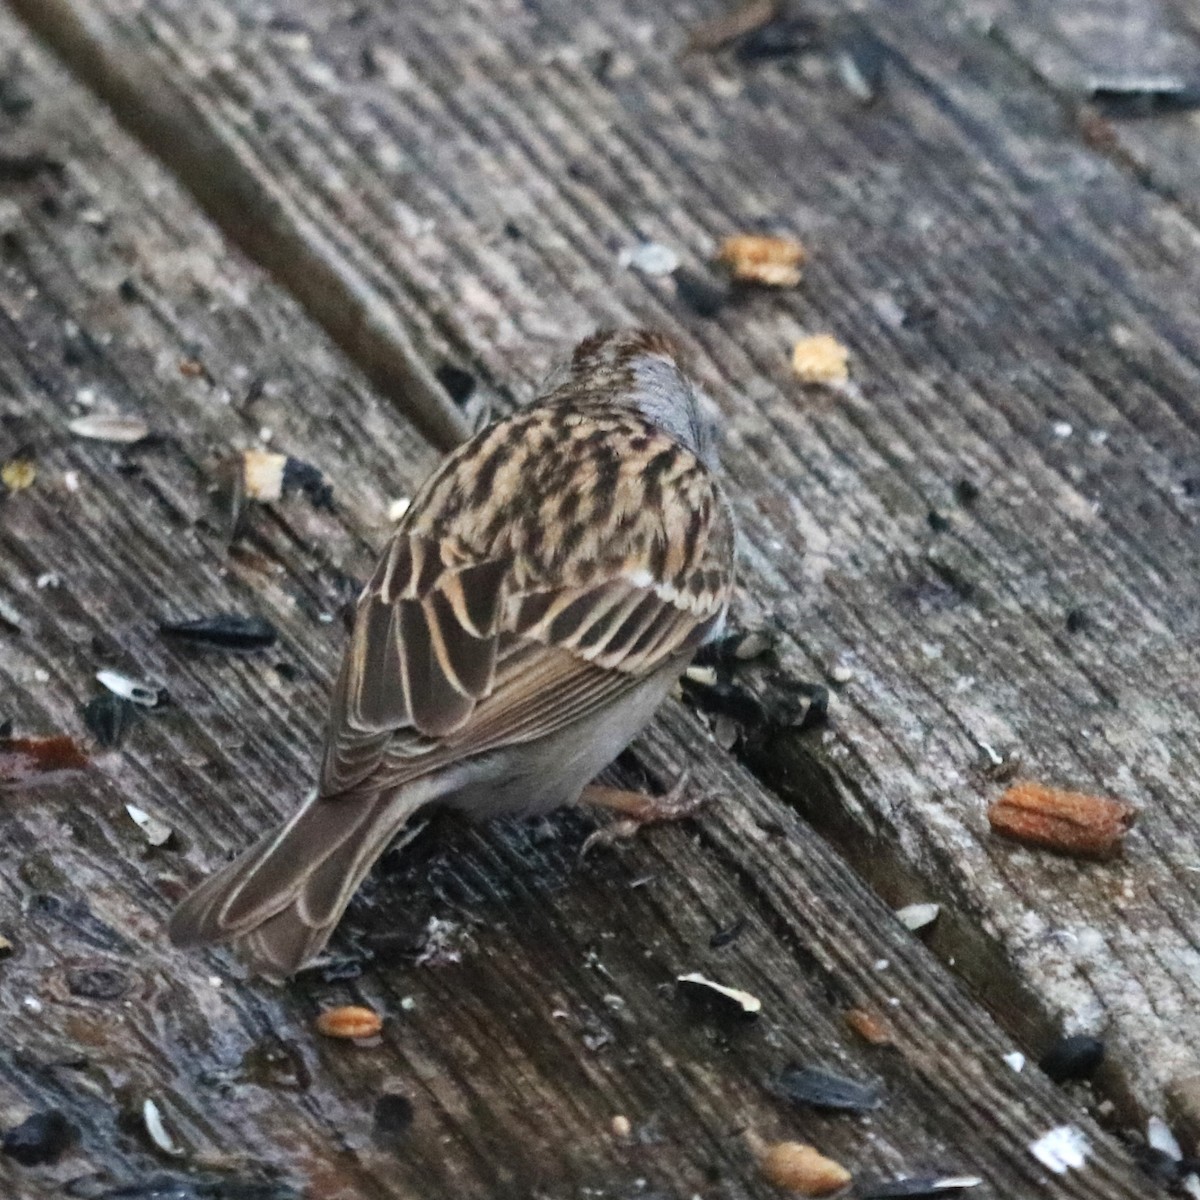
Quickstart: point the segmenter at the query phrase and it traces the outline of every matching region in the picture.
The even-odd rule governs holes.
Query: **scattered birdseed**
[[[728,987],[709,979],[697,972],[677,976],[677,983],[682,993],[710,1005],[723,1014],[756,1017],[760,1014],[762,1007],[761,1000],[744,990]]]
[[[1086,1136],[1074,1125],[1063,1125],[1050,1130],[1028,1146],[1031,1154],[1047,1168],[1057,1174],[1065,1174],[1072,1169],[1081,1169],[1085,1164],[1090,1148]]]
[[[1089,1078],[1098,1068],[1104,1059],[1105,1045],[1100,1039],[1084,1035],[1075,1035],[1062,1038],[1051,1047],[1039,1062],[1041,1069],[1056,1083]]]
[[[33,1114],[20,1124],[6,1131],[0,1144],[3,1153],[24,1166],[36,1166],[55,1162],[75,1142],[77,1135],[75,1128],[61,1111],[50,1110]]]
[[[64,734],[46,737],[0,737],[0,783],[21,783],[37,775],[69,770],[80,770],[88,765],[89,759],[72,738]]]
[[[883,1101],[878,1089],[837,1075],[820,1068],[789,1065],[781,1073],[773,1088],[792,1103],[826,1110],[856,1112],[872,1111],[882,1106]]]
[[[612,1117],[610,1125],[611,1132],[613,1137],[619,1140],[626,1140],[632,1135],[632,1125],[628,1117],[619,1114]]]
[[[14,951],[14,946],[10,939],[0,935],[0,960],[6,959],[12,955]]]
[[[747,0],[731,11],[721,13],[714,18],[695,27],[689,36],[683,54],[717,50],[750,33],[773,19],[778,7],[778,0]]]
[[[816,44],[820,28],[813,18],[799,16],[781,16],[749,32],[737,40],[734,49],[734,56],[741,64],[783,57],[810,49]]]
[[[95,676],[96,680],[111,692],[120,697],[141,706],[153,708],[159,704],[162,698],[162,689],[146,684],[139,683],[115,671],[101,670]]]
[[[801,267],[807,255],[802,243],[789,238],[752,234],[743,234],[727,237],[719,249],[717,260],[728,268],[735,280],[783,288],[795,287],[802,278]]]
[[[106,692],[90,700],[80,711],[85,726],[102,748],[111,749],[118,747],[138,717],[138,709],[131,702],[119,696]]]
[[[849,380],[848,350],[830,334],[818,334],[799,339],[793,347],[792,368],[794,375],[802,382],[810,384],[844,384]]]
[[[166,636],[187,642],[234,650],[253,650],[268,647],[275,643],[277,635],[273,626],[263,618],[224,613],[177,623],[164,623],[159,626],[160,632]]]
[[[760,1169],[764,1178],[773,1185],[810,1197],[824,1197],[852,1183],[852,1176],[841,1164],[821,1154],[812,1146],[794,1142],[781,1142],[767,1147],[760,1161]]]
[[[702,687],[713,688],[719,683],[719,677],[717,671],[714,667],[692,665],[685,670],[685,676],[689,681]]]
[[[282,454],[252,449],[242,452],[242,472],[245,496],[250,499],[266,503],[277,501],[283,495],[284,474],[288,458]]]
[[[135,805],[126,803],[125,807],[129,816],[139,827],[145,836],[147,842],[152,846],[157,847],[165,845],[173,835],[171,827],[156,817]]]
[[[941,906],[936,903],[915,903],[895,910],[895,915],[902,924],[911,931],[917,931],[933,923],[937,918],[940,912]]]
[[[974,1174],[936,1177],[911,1177],[873,1185],[868,1184],[857,1193],[859,1200],[920,1200],[948,1195],[953,1192],[971,1189],[982,1185],[984,1179]]]
[[[172,1139],[165,1126],[160,1109],[153,1099],[147,1098],[143,1105],[143,1119],[146,1130],[155,1146],[165,1153],[174,1157],[183,1156],[184,1150]]]
[[[1025,1067],[1027,1060],[1025,1055],[1018,1051],[1012,1051],[1002,1056],[1005,1063],[1016,1073],[1020,1073]]]
[[[1137,810],[1121,801],[1056,789],[1031,781],[1022,781],[1012,785],[988,810],[988,819],[994,831],[1017,840],[1076,856],[1100,859],[1112,858],[1121,852],[1124,838],[1137,818]]]
[[[371,1009],[363,1006],[347,1005],[326,1010],[319,1014],[315,1023],[317,1031],[327,1037],[341,1039],[361,1039],[378,1035],[382,1028],[382,1019]]]
[[[633,269],[643,274],[656,277],[671,275],[679,266],[678,255],[670,248],[657,242],[642,242],[637,247],[621,249],[618,260],[620,266]]]
[[[387,518],[389,522],[394,523],[399,521],[405,514],[411,506],[412,500],[408,497],[401,497],[392,501],[389,506],[387,512]]]
[[[66,980],[68,989],[72,995],[87,999],[102,1000],[111,1000],[119,998],[128,992],[132,984],[129,974],[119,969],[111,967],[73,967],[66,972]]]
[[[56,589],[61,586],[61,578],[57,573],[51,572],[46,572],[39,575],[36,580],[36,585],[39,590],[50,589]]]
[[[77,436],[89,439],[119,444],[133,444],[142,440],[148,436],[150,431],[145,422],[138,418],[111,414],[90,414],[73,420],[68,423],[68,429]]]
[[[718,949],[731,944],[741,936],[748,924],[748,919],[744,915],[729,926],[715,932],[710,936],[709,945],[711,949]]]
[[[844,1021],[849,1028],[871,1045],[881,1046],[892,1044],[893,1038],[891,1029],[884,1020],[867,1010],[855,1007],[844,1014]]]
[[[31,487],[35,481],[37,476],[36,462],[30,457],[15,457],[4,464],[0,469],[0,481],[11,492],[17,492]]]

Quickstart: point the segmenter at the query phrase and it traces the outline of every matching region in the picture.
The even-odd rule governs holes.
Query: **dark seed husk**
[[[761,1002],[748,992],[710,980],[697,973],[678,977],[677,983],[680,993],[699,1009],[718,1019],[742,1021],[756,1019],[761,1011]]]
[[[454,402],[460,405],[464,404],[469,400],[475,389],[476,383],[475,377],[467,371],[448,363],[444,363],[436,369],[435,376]]]
[[[715,279],[683,267],[674,272],[673,276],[678,300],[698,315],[704,317],[714,317],[724,306],[731,296],[731,289],[727,281]]]
[[[108,692],[95,697],[84,706],[81,713],[84,724],[102,748],[113,748],[119,746],[125,735],[138,718],[138,707],[129,700]]]
[[[275,629],[267,620],[257,617],[248,617],[225,613],[183,622],[160,624],[160,632],[165,636],[191,643],[236,650],[251,650],[269,647],[275,643],[277,636]]]
[[[744,931],[748,922],[746,916],[741,916],[729,926],[712,934],[709,940],[709,948],[718,949],[734,942]]]
[[[809,17],[779,17],[742,36],[735,44],[734,55],[740,62],[747,63],[786,56],[806,50],[815,45],[819,31],[817,23]]]
[[[19,1125],[4,1133],[2,1148],[4,1154],[25,1166],[31,1166],[55,1162],[76,1139],[76,1130],[66,1116],[59,1110],[50,1110],[32,1115]]]
[[[820,1068],[790,1065],[781,1072],[774,1089],[785,1098],[795,1104],[836,1111],[863,1112],[879,1108],[883,1102],[878,1089],[837,1075]]]
[[[108,1000],[117,999],[126,993],[131,987],[131,981],[127,973],[117,968],[105,967],[72,968],[67,971],[66,977],[68,989],[73,995],[89,999]]]
[[[1041,1069],[1056,1083],[1089,1078],[1103,1062],[1105,1050],[1104,1041],[1087,1035],[1076,1035],[1062,1038],[1049,1049],[1040,1062]]]
[[[401,1093],[385,1093],[377,1099],[374,1109],[372,1134],[375,1143],[382,1148],[394,1148],[412,1124],[414,1113],[412,1102]]]
[[[289,456],[286,460],[283,471],[282,486],[285,494],[293,490],[299,490],[306,496],[315,509],[332,509],[333,487],[318,468],[306,462]]]

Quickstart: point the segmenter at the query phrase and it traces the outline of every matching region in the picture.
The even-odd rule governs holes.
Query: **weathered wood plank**
[[[774,610],[786,626],[783,679],[815,677],[839,653],[851,656],[857,677],[839,692],[831,734],[778,739],[756,762],[784,794],[841,841],[889,900],[932,887],[960,914],[934,941],[1011,1025],[1032,1040],[1054,1026],[1105,1033],[1111,1052],[1106,1087],[1132,1122],[1162,1111],[1200,1129],[1197,1095],[1198,751],[1195,477],[1200,322],[1190,301],[1197,285],[1195,228],[1077,136],[1072,120],[1011,55],[948,3],[865,6],[889,68],[884,98],[866,110],[815,60],[744,65],[728,58],[676,60],[688,29],[718,6],[695,3],[646,17],[635,5],[512,4],[332,7],[169,0],[17,0],[16,6],[100,88],[231,228],[270,204],[271,261],[299,246],[367,286],[369,305],[394,309],[418,346],[451,354],[495,396],[526,395],[561,344],[601,321],[651,320],[684,333],[725,401],[728,470],[735,479],[747,574],[745,611]],[[1125,862],[1087,868],[992,841],[982,811],[997,789],[978,768],[986,742],[1050,781],[1116,792],[1145,809]],[[679,302],[672,283],[620,269],[617,254],[647,236],[670,244],[693,267],[725,233],[760,223],[801,233],[815,251],[803,288],[791,294],[747,297],[704,319]],[[787,347],[798,333],[827,327],[851,345],[855,386],[838,397],[807,396],[787,375]],[[239,214],[200,181],[210,162],[236,162]]]
[[[1080,136],[1134,174],[1139,181],[1181,207],[1193,223],[1200,214],[1200,120],[1195,111],[1200,104],[1200,14],[1185,0],[1059,0],[1041,4],[1015,0],[962,0],[960,7],[966,17],[1030,66],[1075,114]]]
[[[994,1196],[1134,1198],[1147,1186],[1110,1139],[1032,1068],[1018,1076],[1001,1059],[1012,1044],[796,815],[714,747],[696,717],[673,705],[626,770],[665,782],[687,761],[717,803],[691,827],[659,830],[618,853],[576,864],[585,817],[467,833],[420,848],[378,873],[334,945],[349,961],[340,979],[312,972],[283,989],[238,981],[227,958],[175,952],[163,943],[162,920],[185,884],[293,803],[312,770],[326,689],[344,638],[334,616],[379,537],[385,499],[408,491],[431,460],[392,409],[378,402],[287,299],[228,251],[164,176],[0,13],[9,85],[32,103],[4,126],[5,147],[54,152],[63,169],[9,186],[0,198],[0,421],[5,451],[28,443],[37,453],[38,479],[0,502],[0,697],[21,733],[82,732],[78,708],[96,689],[92,672],[106,666],[168,686],[172,704],[144,715],[118,752],[98,752],[87,771],[1,794],[0,930],[17,948],[0,966],[6,1052],[0,1055],[0,1125],[53,1103],[81,1133],[81,1143],[54,1166],[23,1168],[0,1156],[6,1195],[60,1195],[67,1182],[96,1172],[89,1194],[149,1195],[156,1172],[173,1178],[173,1196],[366,1196],[764,1195],[739,1133],[809,1138],[866,1177],[956,1166],[984,1175]],[[257,510],[231,553],[210,508],[211,462],[254,439],[265,421],[276,444],[323,468],[336,487],[333,510],[313,510],[302,497]],[[887,1105],[864,1119],[791,1111],[770,1095],[765,1082],[792,1058],[883,1082]],[[157,636],[156,622],[226,609],[261,613],[280,630],[273,650],[242,656],[184,649]],[[684,1012],[670,980],[697,967],[760,994],[767,1014],[755,1027],[730,1032]],[[309,1027],[317,1008],[353,998],[388,1015],[380,1045],[320,1043]],[[142,416],[158,436],[129,450],[71,439],[65,425],[86,403]],[[1092,1144],[1087,1169],[1054,1177],[1029,1155],[1029,1142],[1064,1121],[1079,1124]],[[894,1031],[891,1047],[867,1047],[850,1036],[842,1018],[853,1004],[884,1014]],[[450,923],[457,965],[422,964],[415,952],[432,916]],[[180,1158],[152,1150],[138,1116],[146,1098],[159,1104]],[[151,849],[123,807],[132,802],[169,823],[176,841]],[[412,1103],[410,1128],[397,1101],[380,1127],[380,1099],[389,1094]],[[740,917],[745,931],[722,949],[708,939]],[[633,1135],[613,1136],[611,1116],[627,1116]]]

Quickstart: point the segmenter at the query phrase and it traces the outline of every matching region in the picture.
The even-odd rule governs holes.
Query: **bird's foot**
[[[607,809],[617,815],[617,819],[596,830],[587,837],[580,851],[581,860],[595,845],[610,845],[634,836],[644,825],[677,820],[692,816],[708,802],[708,796],[692,794],[688,790],[689,776],[685,770],[673,786],[662,796],[651,796],[640,792],[594,784],[585,787],[580,797],[580,802]]]

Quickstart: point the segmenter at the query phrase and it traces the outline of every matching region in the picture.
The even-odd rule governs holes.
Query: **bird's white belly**
[[[441,798],[441,802],[480,820],[502,815],[536,815],[576,801],[583,788],[621,753],[651,719],[680,673],[676,664],[656,674],[585,720],[537,741],[508,747],[473,761],[468,779]]]

